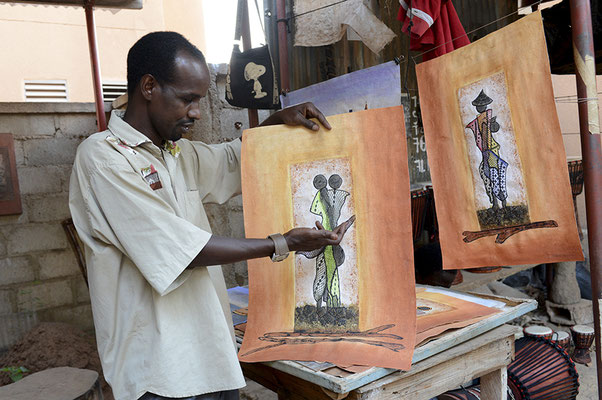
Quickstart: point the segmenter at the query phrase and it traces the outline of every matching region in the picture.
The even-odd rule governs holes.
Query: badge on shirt
[[[157,190],[162,188],[162,184],[159,178],[158,172],[156,170],[152,164],[151,163],[150,167],[142,168],[141,171],[143,177],[153,190]]]

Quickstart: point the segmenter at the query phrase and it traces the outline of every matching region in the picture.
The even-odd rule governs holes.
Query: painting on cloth
[[[546,263],[583,259],[575,220],[565,152],[553,95],[549,65],[540,12],[532,14],[467,46],[417,66],[421,108],[434,191],[444,269]],[[520,42],[520,52],[514,48]]]
[[[417,320],[416,335],[416,344],[419,344],[448,330],[467,326],[500,312],[504,306],[503,302],[479,298],[474,296],[438,288],[424,287],[416,287],[416,314]]]
[[[242,156],[242,172],[245,230],[247,237],[264,237],[277,232],[284,233],[295,227],[313,227],[318,223],[329,231],[347,220],[353,223],[339,245],[293,254],[281,263],[274,263],[268,258],[249,260],[249,315],[239,359],[244,362],[282,360],[324,361],[347,365],[356,364],[402,369],[410,368],[415,338],[415,297],[409,187],[403,108],[399,106],[336,115],[328,118],[333,130],[313,132],[301,127],[276,126],[262,127],[244,131]]]

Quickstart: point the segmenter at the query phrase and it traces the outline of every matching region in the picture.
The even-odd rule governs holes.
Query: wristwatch
[[[275,251],[270,259],[274,262],[280,262],[287,258],[289,254],[289,249],[286,240],[282,234],[276,233],[277,234],[272,234],[268,236],[274,243],[275,247]]]

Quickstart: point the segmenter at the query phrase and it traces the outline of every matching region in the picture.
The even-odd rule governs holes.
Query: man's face
[[[200,108],[200,101],[207,93],[210,80],[207,65],[194,57],[185,53],[181,53],[176,56],[175,62],[174,77],[173,82],[157,83],[156,88],[153,92],[152,100],[149,105],[150,119],[154,129],[163,140],[177,141],[186,133],[191,130],[195,120],[199,119],[201,115]]]

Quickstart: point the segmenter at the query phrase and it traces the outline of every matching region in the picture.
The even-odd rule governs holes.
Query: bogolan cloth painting
[[[467,46],[417,66],[417,74],[422,114],[436,205],[444,269],[573,261],[583,259],[574,214],[566,157],[555,105],[541,16],[538,11]]]
[[[414,346],[416,322],[409,186],[403,108],[398,106],[343,114],[327,117],[333,129],[315,132],[299,127],[277,126],[262,127],[244,131],[242,156],[242,174],[245,229],[247,237],[261,238],[277,232],[283,233],[295,227],[314,227],[317,220],[328,230],[350,219],[354,222],[339,245],[293,254],[281,263],[274,263],[268,258],[249,260],[249,315],[239,359],[244,362],[283,360],[325,361],[345,365],[358,364],[409,370]]]

